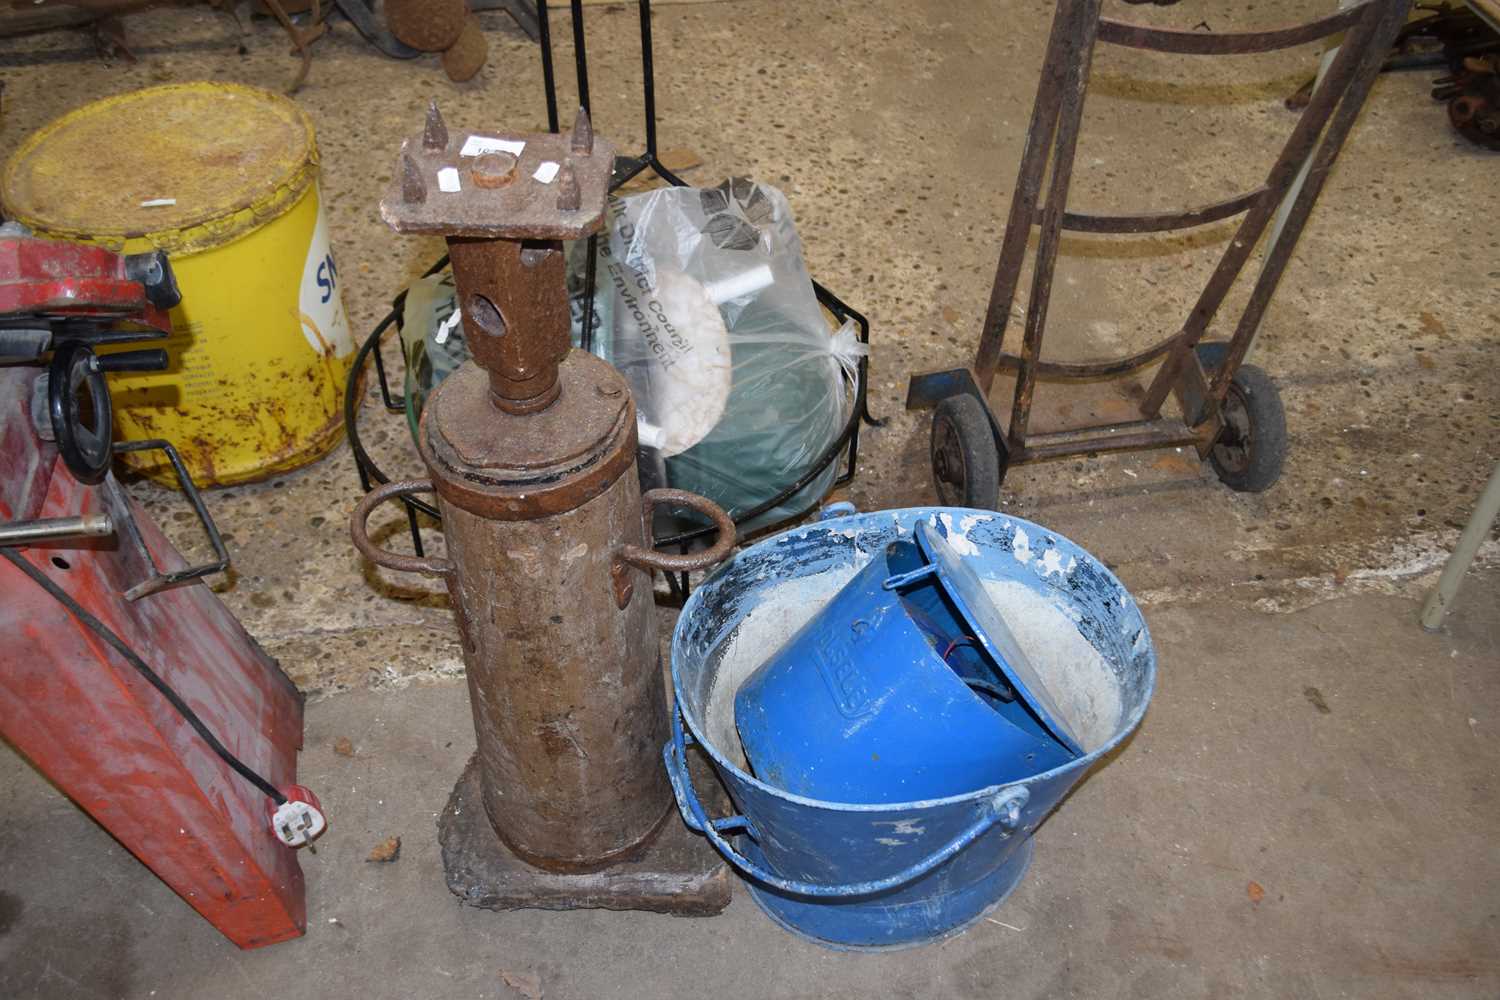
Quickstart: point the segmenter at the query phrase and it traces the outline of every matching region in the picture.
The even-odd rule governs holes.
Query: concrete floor
[[[549,997],[674,995],[713,989],[763,996],[1010,995],[1493,996],[1500,992],[1493,828],[1500,573],[1476,572],[1448,635],[1430,638],[1414,627],[1415,606],[1500,451],[1495,159],[1454,137],[1421,72],[1381,79],[1303,239],[1255,350],[1285,392],[1292,446],[1284,479],[1265,495],[1233,495],[1185,453],[1108,456],[1017,468],[1006,479],[1002,507],[1068,535],[1105,559],[1140,599],[1162,650],[1161,688],[1140,735],[1042,829],[1034,871],[995,920],[943,946],[893,957],[843,957],[805,946],[774,929],[741,892],[725,917],[699,921],[603,913],[498,915],[459,908],[441,883],[432,822],[471,742],[451,615],[440,592],[364,565],[349,548],[345,523],[358,492],[348,448],[275,482],[215,492],[209,500],[233,547],[234,569],[215,589],[310,695],[305,772],[336,820],[309,871],[310,936],[259,954],[238,954],[13,756],[0,763],[10,806],[0,821],[0,987],[18,996],[282,995],[511,996],[534,974]],[[662,144],[699,153],[698,183],[740,172],[781,186],[793,204],[812,272],[872,319],[872,407],[888,424],[864,432],[858,476],[845,494],[865,509],[932,502],[924,415],[901,411],[907,373],[961,365],[973,352],[1052,4],[924,0],[812,5],[786,0],[658,4],[655,20]],[[399,144],[435,95],[453,125],[542,125],[537,53],[501,15],[485,14],[491,63],[475,82],[455,87],[429,57],[406,64],[377,57],[343,24],[323,41],[300,101],[316,121],[345,304],[358,332],[374,325],[393,292],[442,252],[434,242],[390,234],[375,210]],[[1310,49],[1201,64],[1112,49],[1099,55],[1078,162],[1074,205],[1106,213],[1214,200],[1254,184],[1293,118],[1280,103],[1312,70],[1317,52]],[[260,20],[242,37],[225,16],[194,7],[129,17],[137,63],[102,63],[80,33],[0,41],[4,146],[83,101],[159,82],[212,77],[278,86],[295,68],[281,33]],[[1232,232],[1221,224],[1175,238],[1065,240],[1046,354],[1068,360],[1130,353],[1176,325]],[[627,149],[641,146],[634,14],[619,6],[589,11],[595,126]],[[1110,0],[1117,16],[1221,31],[1305,17],[1298,0],[1135,8]],[[404,424],[365,401],[364,439],[393,476],[420,469]],[[1040,424],[1121,411],[1128,389],[1073,395],[1042,386]],[[179,499],[137,483],[134,492],[190,548]],[[388,833],[405,840],[396,865],[364,865],[364,853]],[[560,66],[571,63],[566,16],[555,22]],[[353,760],[330,753],[339,735],[360,746]]]
[[[493,913],[461,906],[444,886],[434,820],[474,743],[463,685],[447,683],[344,694],[310,705],[302,777],[319,792],[335,825],[302,864],[308,880],[309,932],[305,939],[250,953],[238,952],[14,755],[0,758],[0,979],[9,997],[487,997],[985,997],[1494,997],[1500,990],[1500,851],[1493,840],[1500,809],[1494,785],[1500,701],[1500,570],[1476,574],[1445,635],[1427,635],[1417,625],[1415,600],[1373,595],[1344,598],[1288,615],[1251,614],[1221,602],[1170,605],[1149,614],[1163,665],[1158,693],[1139,735],[1086,781],[1039,831],[1035,864],[1009,901],[964,935],[933,947],[889,955],[841,954],[807,944],[774,927],[739,886],[729,910],[712,919],[598,911]],[[391,835],[402,837],[401,858],[388,866],[364,862],[370,848]],[[353,758],[332,752],[341,737],[355,743]]]

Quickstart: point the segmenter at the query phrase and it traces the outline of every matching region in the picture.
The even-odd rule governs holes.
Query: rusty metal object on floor
[[[1285,431],[1281,404],[1267,377],[1242,363],[1318,195],[1407,12],[1407,0],[1366,0],[1311,22],[1255,32],[1208,33],[1157,28],[1102,17],[1102,0],[1061,0],[1057,6],[988,308],[972,368],[914,376],[908,391],[908,409],[929,407],[961,394],[979,401],[989,420],[949,421],[944,434],[934,434],[934,477],[944,501],[969,505],[994,493],[962,474],[977,463],[955,461],[954,456],[986,447],[998,450],[1000,476],[1008,464],[1094,452],[1193,445],[1234,490],[1267,489],[1279,475]],[[1270,52],[1344,32],[1343,41],[1262,185],[1221,201],[1180,211],[1106,216],[1068,212],[1067,202],[1095,43],[1204,57]],[[1242,216],[1235,234],[1183,324],[1147,348],[1125,358],[1069,363],[1042,361],[1041,348],[1062,233],[1144,234],[1189,228]],[[1072,382],[1124,377],[1153,364],[1158,368],[1139,405],[1140,418],[1040,434],[1027,431],[1037,382],[1043,377]],[[1228,344],[1199,343],[1280,208],[1266,256]],[[1040,230],[1019,355],[1005,353],[1002,346],[1023,273],[1032,226]],[[1016,386],[1004,439],[986,398],[1001,367],[1016,370]],[[1181,417],[1162,416],[1167,396],[1175,396]]]
[[[394,37],[410,47],[427,52],[440,52],[452,46],[458,39],[464,27],[467,12],[464,0],[387,0],[383,8],[387,25]]]
[[[1500,33],[1494,21],[1487,21],[1474,11],[1457,9],[1446,3],[1426,8],[1424,16],[1410,22],[1402,31],[1403,40],[1421,39],[1440,44],[1439,64],[1446,65],[1449,74],[1434,81],[1432,98],[1446,103],[1450,123],[1466,139],[1483,147],[1500,150]]]
[[[505,871],[501,905],[576,906],[625,905],[638,896],[648,908],[702,913],[704,896],[682,872],[711,877],[715,865],[663,847],[672,796],[656,756],[668,733],[649,572],[703,568],[723,558],[735,542],[733,524],[722,510],[695,494],[658,490],[641,497],[635,466],[637,411],[627,383],[608,363],[572,347],[561,239],[586,236],[601,226],[614,149],[581,118],[571,135],[450,131],[434,103],[421,133],[402,144],[401,169],[381,205],[382,216],[399,232],[442,233],[448,241],[461,317],[473,358],[435,389],[423,411],[418,437],[431,482],[392,483],[369,494],[354,512],[354,544],[379,566],[440,576],[447,584],[460,625],[479,751],[456,796],[469,796],[463,838]],[[365,519],[378,503],[424,490],[437,493],[447,557],[404,556],[375,548],[364,530]],[[691,557],[656,553],[646,543],[650,510],[660,502],[698,510],[720,529],[716,545]],[[667,867],[646,883],[680,886],[680,902],[637,890],[654,857]],[[451,886],[469,899],[468,882],[457,874],[445,848]]]
[[[471,14],[466,19],[458,38],[441,55],[440,62],[449,79],[455,82],[464,82],[476,76],[486,63],[488,55],[488,43],[479,20]]]
[[[365,0],[332,0],[324,6],[319,0],[257,0],[255,12],[273,16],[292,41],[295,54],[300,57],[299,68],[286,91],[295,92],[307,78],[312,55],[311,44],[327,32],[326,17],[336,12],[346,17],[364,39],[389,58],[410,59],[423,53],[399,41],[384,27]],[[65,28],[93,25],[100,56],[107,58],[116,50],[133,63],[125,35],[124,15],[166,5],[165,0],[79,0],[75,3],[47,3],[43,6],[15,3],[0,11],[0,37],[18,36]],[[525,6],[530,0],[478,0],[473,9],[505,9],[534,40],[538,35],[535,12]],[[243,30],[234,8],[214,3],[234,20],[237,30]],[[291,20],[291,14],[309,14],[309,25],[299,26]]]
[[[1450,85],[1455,91],[1448,103],[1449,118],[1455,129],[1471,141],[1491,149],[1500,150],[1500,68],[1496,68],[1497,57],[1492,57],[1482,71],[1468,71],[1454,78]]]
[[[526,907],[557,910],[584,908],[655,911],[681,916],[709,916],[724,910],[731,898],[730,874],[715,854],[703,850],[703,841],[672,816],[640,855],[597,872],[559,873],[535,867],[513,853],[490,825],[481,792],[479,758],[471,759],[437,821],[444,870],[449,889],[469,906],[494,910]],[[709,773],[699,779],[700,788],[713,781]]]
[[[322,20],[322,12],[319,0],[312,0],[310,27],[301,27],[294,22],[279,0],[263,0],[293,43],[294,51],[300,58],[299,68],[291,83],[285,88],[287,93],[295,93],[305,81],[310,70],[312,54],[310,46],[327,30]]]

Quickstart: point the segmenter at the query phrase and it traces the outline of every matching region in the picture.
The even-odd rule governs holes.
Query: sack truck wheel
[[[941,504],[993,510],[998,507],[1000,480],[1003,472],[991,425],[981,403],[970,395],[960,394],[943,399],[936,408],[932,419],[930,453],[934,483]]]
[[[1221,481],[1231,489],[1240,492],[1261,492],[1270,488],[1280,477],[1287,449],[1287,434],[1284,409],[1278,390],[1269,375],[1257,366],[1246,364],[1240,367],[1230,383],[1223,409],[1224,427],[1210,454],[1210,462]],[[1200,362],[1210,374],[1223,362],[1229,350],[1224,343],[1203,343],[1196,348]]]

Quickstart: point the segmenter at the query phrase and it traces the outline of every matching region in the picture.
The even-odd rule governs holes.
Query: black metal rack
[[[381,338],[393,323],[400,327],[405,290],[394,298],[392,308],[361,344],[351,364],[344,399],[344,423],[363,491],[390,481],[365,450],[358,431],[358,384],[372,358],[384,409],[394,413],[405,413],[405,396],[392,394],[380,345]],[[799,493],[845,453],[845,468],[834,481],[835,487],[851,481],[856,470],[860,424],[880,425],[884,422],[870,415],[867,402],[868,358],[859,359],[852,411],[841,433],[798,480],[735,519],[739,525],[774,509]],[[671,186],[688,186],[660,161],[656,121],[654,61],[650,0],[637,0],[642,54],[643,102],[646,148],[639,156],[617,156],[611,186],[612,192],[648,169]],[[556,133],[560,127],[548,6],[546,0],[536,2],[548,129]],[[577,88],[581,107],[592,115],[589,95],[585,29],[582,0],[570,0]],[[861,343],[869,344],[869,320],[816,280],[812,282],[817,301],[841,323],[853,321]],[[592,348],[593,299],[596,288],[596,235],[590,238],[586,262],[583,349]],[[418,512],[439,520],[439,511],[430,502],[402,496],[415,552],[424,554],[417,521]],[[710,526],[654,540],[657,548],[678,547],[684,550],[694,541],[713,532]],[[686,595],[687,573],[680,580],[666,574],[674,593]],[[449,263],[446,254],[423,274],[427,277],[442,270]],[[811,510],[811,506],[788,520],[800,518]]]

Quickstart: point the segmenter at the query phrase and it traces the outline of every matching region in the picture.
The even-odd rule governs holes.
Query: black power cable
[[[66,608],[70,613],[120,654],[167,700],[178,713],[228,766],[266,795],[279,807],[288,800],[276,787],[243,762],[221,743],[207,726],[171,687],[122,639],[31,563],[10,548],[0,547],[0,555],[16,566]]]

